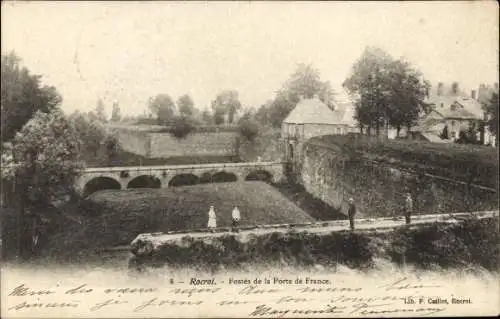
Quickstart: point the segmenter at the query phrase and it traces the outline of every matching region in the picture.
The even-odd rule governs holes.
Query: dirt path
[[[292,229],[298,232],[305,231],[312,233],[326,233],[336,231],[349,230],[349,221],[339,220],[340,221],[323,222],[307,224],[303,224],[263,225],[247,229],[241,229],[237,236],[244,237],[251,235],[257,235],[275,232],[287,232]],[[202,231],[194,232],[158,233],[153,233],[141,234],[135,238],[132,244],[138,241],[146,241],[155,246],[165,242],[179,240],[186,236],[194,238],[210,238],[219,237],[229,234],[226,229],[213,232]],[[412,225],[437,222],[448,223],[456,223],[472,215],[478,218],[489,218],[499,216],[499,210],[494,211],[486,211],[466,213],[430,215],[423,215],[415,216],[412,220]],[[397,227],[405,225],[404,217],[396,218],[357,219],[355,223],[356,230],[365,230],[388,231]]]

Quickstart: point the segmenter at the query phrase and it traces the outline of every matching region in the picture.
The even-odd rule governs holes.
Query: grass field
[[[189,186],[164,189],[132,189],[124,191],[105,190],[91,195],[82,207],[82,213],[85,217],[65,228],[64,232],[52,237],[49,247],[69,254],[90,249],[108,247],[117,245],[128,244],[139,234],[145,232],[161,232],[205,228],[207,224],[209,206],[213,205],[216,211],[218,227],[231,227],[231,212],[236,205],[241,213],[241,226],[250,225],[311,222],[315,220],[269,185],[262,182],[239,182],[237,183],[223,183]]]
[[[386,161],[396,165],[422,169],[429,173],[465,181],[473,175],[474,182],[487,187],[498,188],[498,149],[481,145],[443,144],[419,141],[397,140],[379,140],[373,137],[363,136],[331,136],[313,137],[308,143],[326,146],[331,145],[340,146],[345,153],[355,156],[363,155],[374,160]]]

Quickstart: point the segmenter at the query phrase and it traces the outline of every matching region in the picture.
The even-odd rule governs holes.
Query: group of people
[[[405,217],[406,224],[411,224],[411,216],[413,212],[413,200],[411,195],[408,191],[405,194],[405,199],[403,213]],[[355,216],[357,212],[357,208],[352,197],[348,201],[348,214],[350,226],[351,231],[355,229]],[[208,221],[207,228],[213,231],[217,226],[217,220],[215,211],[214,206],[210,206],[208,214]],[[232,232],[237,232],[240,230],[238,228],[241,217],[238,207],[234,207],[232,214]]]
[[[210,208],[208,214],[208,221],[207,228],[211,230],[212,232],[217,226],[217,220],[215,211],[214,206],[210,206]],[[235,207],[232,212],[232,231],[234,232],[238,232],[239,230],[238,228],[241,217],[240,211],[239,211],[238,207]]]
[[[404,194],[405,198],[403,213],[405,217],[406,224],[410,224],[411,222],[411,216],[413,212],[413,200],[411,195],[408,191]],[[354,221],[355,223],[355,216],[357,211],[353,198],[351,197],[348,201],[348,214],[350,225],[351,230],[355,229]]]

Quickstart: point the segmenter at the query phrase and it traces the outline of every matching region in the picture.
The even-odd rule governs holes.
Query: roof
[[[326,104],[315,98],[316,99],[305,99],[300,101],[288,116],[284,119],[283,123],[304,124],[344,124],[353,125],[355,122],[351,115],[349,104],[348,102],[340,103],[335,103],[335,109],[331,110]]]
[[[461,98],[457,100],[458,103],[463,106],[465,110],[466,110],[472,114],[476,117],[482,119],[483,117],[484,111],[482,106],[480,102],[476,100],[469,98]]]
[[[475,115],[468,111],[462,108],[451,109],[449,108],[444,108],[442,109],[437,109],[436,111],[441,114],[444,118],[468,119],[474,119],[478,118]]]
[[[451,95],[432,95],[428,98],[426,102],[435,105],[434,109],[444,117],[447,118],[474,119],[483,119],[484,112],[481,103],[473,99],[463,95]],[[460,107],[455,110],[450,109],[452,105],[457,103]]]
[[[445,125],[444,122],[442,118],[437,118],[430,116],[420,120],[418,125],[411,128],[411,131],[430,132],[442,131]]]
[[[426,138],[429,142],[438,143],[451,143],[454,141],[447,139],[441,139],[438,135],[428,132],[421,132],[422,136]]]

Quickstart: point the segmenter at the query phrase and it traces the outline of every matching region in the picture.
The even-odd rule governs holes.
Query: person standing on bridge
[[[406,192],[405,197],[405,201],[404,212],[405,216],[406,224],[410,224],[411,222],[411,216],[413,212],[413,200],[411,194],[408,192]]]
[[[235,232],[239,232],[238,225],[239,227],[239,222],[241,218],[239,209],[237,208],[239,207],[235,207],[232,212],[232,231]]]
[[[353,231],[355,228],[354,223],[356,212],[356,206],[355,206],[353,198],[351,196],[348,201],[348,214],[350,225],[351,230]]]
[[[216,214],[214,208],[214,206],[210,206],[210,208],[208,214],[208,226],[207,224],[208,229],[213,232],[216,227]]]

